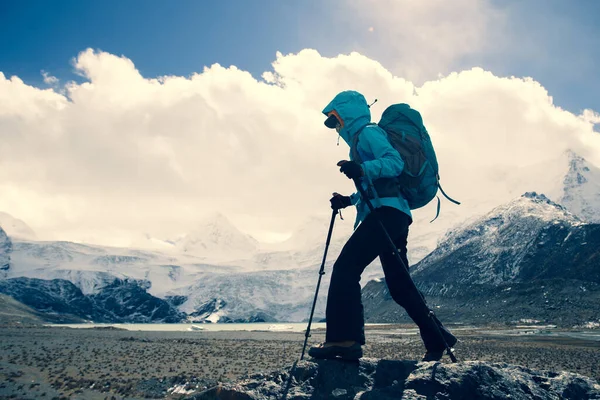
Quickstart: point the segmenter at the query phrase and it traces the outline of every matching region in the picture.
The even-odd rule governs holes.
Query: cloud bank
[[[600,116],[590,109],[578,116],[554,106],[552,97],[532,78],[503,78],[478,68],[447,75],[419,86],[386,70],[380,63],[357,53],[328,58],[311,49],[288,55],[277,54],[272,70],[259,79],[235,67],[226,68],[216,64],[190,76],[143,77],[132,61],[125,57],[89,49],[80,53],[73,61],[76,72],[85,78],[85,83],[70,82],[59,88],[43,89],[27,85],[17,77],[0,76],[0,210],[26,221],[41,238],[78,240],[104,244],[126,245],[139,231],[166,238],[190,230],[206,215],[220,210],[243,230],[264,239],[289,232],[309,215],[330,213],[328,200],[332,191],[350,193],[352,185],[334,166],[338,160],[347,158],[348,148],[342,143],[336,147],[336,135],[324,127],[320,110],[342,89],[360,90],[369,100],[380,99],[373,110],[375,122],[388,104],[405,101],[422,112],[438,154],[444,187],[459,199],[483,202],[491,196],[506,196],[506,176],[516,170],[557,158],[569,148],[600,166],[600,135],[593,130]]]
[[[348,21],[366,26],[371,34],[367,36],[361,49],[366,54],[384,61],[396,73],[420,85],[426,79],[450,72],[470,56],[480,54],[492,46],[496,47],[505,41],[507,12],[488,0],[458,0],[454,1],[428,0],[415,1],[409,0],[347,0],[347,7],[340,10]]]

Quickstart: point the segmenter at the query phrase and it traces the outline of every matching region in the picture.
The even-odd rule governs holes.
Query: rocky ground
[[[467,361],[449,364],[400,360],[383,360],[364,357],[358,361],[327,360],[301,361],[289,367],[267,375],[259,374],[239,381],[233,384],[223,384],[191,396],[190,400],[386,400],[463,400],[467,399],[488,400],[510,399],[519,400],[585,400],[600,399],[600,385],[590,378],[567,372],[558,373],[546,371],[539,371],[505,363],[490,363],[483,361]]]
[[[220,382],[230,383],[242,377],[281,369],[292,364],[301,354],[304,333],[266,332],[146,332],[109,329],[28,328],[0,327],[0,398],[37,399],[73,398],[90,399],[111,399],[180,398],[193,395]],[[514,336],[514,331],[482,328],[455,328],[460,341],[456,348],[456,354],[460,361],[472,360],[513,364],[536,369],[573,372],[600,380],[600,344],[599,340],[539,336],[534,334]],[[414,330],[401,330],[398,325],[369,329],[367,333],[368,344],[364,348],[365,357],[392,360],[417,360],[422,354],[422,345]],[[324,340],[324,331],[314,331],[309,344]]]

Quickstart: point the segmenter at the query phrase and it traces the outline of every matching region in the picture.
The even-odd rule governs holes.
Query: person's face
[[[336,123],[335,128],[337,133],[339,133],[343,127],[343,124],[340,118],[336,112],[335,111],[331,111],[328,116],[330,117],[333,116],[335,117]]]

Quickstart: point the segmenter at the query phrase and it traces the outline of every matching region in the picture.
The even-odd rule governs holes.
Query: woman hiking
[[[320,345],[311,347],[308,354],[314,358],[324,359],[339,358],[354,360],[362,357],[362,347],[365,343],[363,308],[360,281],[362,272],[376,257],[380,258],[389,292],[396,303],[403,307],[419,328],[426,351],[423,361],[440,361],[447,344],[450,348],[458,341],[430,312],[421,295],[412,282],[407,282],[410,278],[389,247],[386,236],[378,223],[379,218],[399,252],[404,265],[408,267],[407,250],[407,239],[412,216],[408,203],[399,191],[382,190],[387,181],[395,180],[403,171],[404,162],[398,151],[391,145],[384,130],[371,122],[370,109],[363,95],[355,91],[345,91],[338,94],[323,110],[326,117],[325,125],[331,129],[335,129],[340,136],[351,148],[350,161],[339,161],[340,171],[350,179],[360,182],[365,192],[374,194],[371,200],[374,207],[372,214],[358,192],[346,197],[335,192],[330,200],[332,209],[337,210],[353,205],[357,208],[355,230],[343,248],[333,267],[328,295],[326,311],[326,341]]]

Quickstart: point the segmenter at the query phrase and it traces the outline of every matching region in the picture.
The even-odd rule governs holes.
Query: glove
[[[333,193],[333,197],[330,199],[331,207],[333,210],[337,210],[345,208],[351,205],[351,200],[349,196],[344,196],[338,193]]]
[[[364,172],[362,168],[359,164],[354,161],[350,161],[342,160],[337,163],[338,166],[340,166],[340,172],[344,173],[349,179],[357,179],[363,176]]]

